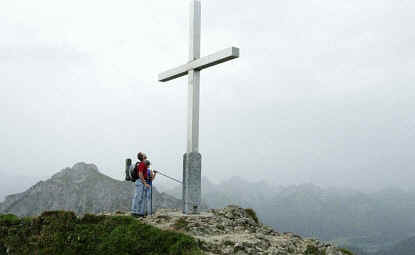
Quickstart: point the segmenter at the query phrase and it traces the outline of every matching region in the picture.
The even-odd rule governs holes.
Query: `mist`
[[[415,73],[413,69],[415,62],[414,2],[385,0],[352,1],[260,1],[202,1],[202,56],[230,46],[241,47],[241,58],[201,72],[200,151],[202,155],[202,174],[217,183],[238,175],[250,181],[266,181],[275,185],[290,185],[310,182],[325,187],[343,187],[366,191],[372,191],[389,187],[412,188],[415,175],[413,150],[415,143]],[[116,179],[122,179],[124,159],[143,151],[148,154],[154,168],[178,178],[182,176],[182,157],[186,147],[187,79],[183,78],[163,84],[157,82],[157,73],[187,62],[188,44],[188,1],[166,1],[72,1],[63,3],[49,0],[29,1],[7,1],[0,2],[0,117],[0,173],[1,199],[7,194],[21,191],[40,180],[47,178],[61,169],[82,161],[96,164],[102,172]]]

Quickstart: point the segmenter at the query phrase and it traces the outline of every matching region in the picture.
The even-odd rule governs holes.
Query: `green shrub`
[[[20,219],[16,216],[12,214],[2,214],[4,215],[0,215],[0,225],[5,226],[15,225],[19,223],[20,221]]]
[[[250,216],[258,225],[259,221],[255,211],[253,209],[249,208],[248,208],[246,209],[245,210],[245,211],[249,217]]]
[[[132,217],[114,216],[103,216],[87,215],[78,219],[73,212],[55,211],[43,213],[40,217],[20,219],[11,215],[0,217],[0,255],[4,254],[6,246],[12,254],[63,254],[67,255],[84,254],[90,255],[97,254],[147,254],[156,255],[160,254],[173,255],[188,255],[201,254],[199,242],[187,235],[171,231],[163,231],[152,226],[144,224]]]
[[[355,255],[353,253],[345,248],[339,248],[339,250],[345,254],[350,255]]]
[[[321,250],[321,252],[318,248],[318,247],[312,245],[308,245],[304,254],[307,255],[326,255],[326,254],[325,250]]]
[[[80,220],[82,224],[97,224],[101,222],[105,219],[105,216],[103,215],[99,215],[99,216],[91,214],[85,214]]]

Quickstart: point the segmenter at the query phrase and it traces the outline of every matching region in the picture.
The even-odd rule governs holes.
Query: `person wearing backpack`
[[[135,164],[133,174],[133,182],[135,178],[135,185],[136,187],[134,196],[132,200],[132,207],[131,212],[132,216],[137,217],[144,217],[144,212],[146,204],[146,190],[150,188],[150,185],[146,183],[147,173],[148,165],[149,161],[145,160],[147,159],[147,155],[141,152],[136,155],[139,161]]]

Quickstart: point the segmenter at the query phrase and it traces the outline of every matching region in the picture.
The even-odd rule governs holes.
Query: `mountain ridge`
[[[127,211],[130,209],[132,197],[134,193],[135,186],[132,182],[120,181],[114,179],[101,173],[96,165],[80,162],[71,167],[66,167],[45,181],[39,181],[24,192],[10,195],[7,196],[4,202],[0,203],[0,213],[11,213],[20,216],[29,216],[40,215],[43,211],[52,210],[68,210],[73,211],[78,214],[93,213],[98,213],[108,211]],[[156,188],[153,188],[153,208],[181,208],[181,201],[164,193],[159,193]]]

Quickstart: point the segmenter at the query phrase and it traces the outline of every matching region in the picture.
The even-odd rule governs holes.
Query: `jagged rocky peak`
[[[81,182],[87,179],[88,177],[95,176],[99,174],[99,170],[95,164],[90,164],[82,162],[78,162],[80,163],[77,163],[71,168],[68,167],[63,169],[59,172],[51,177],[53,178],[51,179],[55,179],[70,178],[72,181],[77,182]]]
[[[63,169],[46,181],[39,182],[22,193],[7,196],[5,201],[0,204],[0,213],[11,213],[20,216],[29,216],[40,215],[42,212],[52,210],[64,210],[73,211],[78,214],[119,211],[129,210],[134,192],[135,185],[133,183],[114,179],[99,172],[96,165],[81,162],[76,164],[72,167]],[[181,201],[166,194],[160,194],[154,187],[153,192],[153,209],[164,208],[179,208],[181,205]]]

